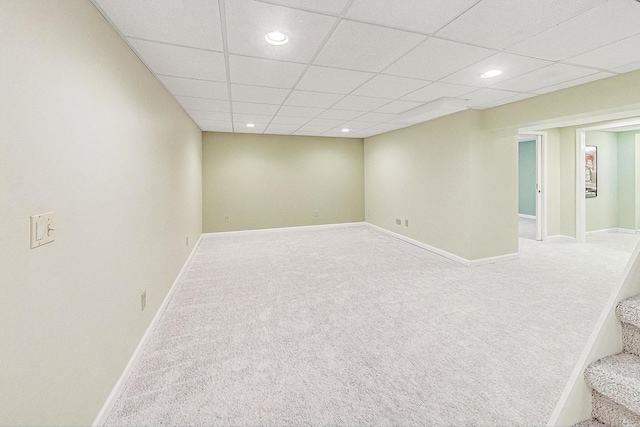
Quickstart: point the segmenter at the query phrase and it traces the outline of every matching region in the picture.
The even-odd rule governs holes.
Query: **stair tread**
[[[590,364],[585,371],[585,379],[588,385],[593,389],[617,403],[624,406],[634,413],[640,414],[640,357],[629,353],[621,353],[603,358]]]
[[[589,419],[578,423],[573,426],[574,427],[605,427],[605,425],[594,419]]]
[[[628,323],[640,328],[640,295],[637,295],[626,299],[618,303],[615,311],[618,318],[621,322]]]

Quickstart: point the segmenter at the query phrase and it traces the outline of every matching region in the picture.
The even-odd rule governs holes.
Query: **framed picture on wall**
[[[592,198],[597,197],[597,146],[585,146],[585,198]]]

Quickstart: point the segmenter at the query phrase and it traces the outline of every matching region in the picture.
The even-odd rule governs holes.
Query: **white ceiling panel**
[[[348,121],[346,120],[325,119],[315,118],[317,119],[313,119],[306,124],[308,125],[319,126],[323,126],[329,128],[337,127],[342,125]]]
[[[195,120],[221,121],[231,122],[231,114],[228,112],[216,112],[196,110],[187,110],[188,114]]]
[[[318,107],[327,108],[331,106],[341,99],[344,95],[327,93],[294,90],[290,94],[284,105]]]
[[[179,45],[219,51],[223,50],[220,22],[219,5],[217,0],[134,0],[93,0],[124,36]]]
[[[636,2],[628,0],[610,0],[586,12],[512,46],[510,50],[552,60],[563,60],[608,44],[621,39],[640,33],[640,29],[637,24],[640,20],[640,8]]]
[[[184,78],[160,75],[158,77],[173,95],[184,96],[198,97],[225,100],[229,100],[229,95],[227,83],[216,82],[210,81]]]
[[[491,102],[487,104],[482,105],[480,108],[490,108],[510,103],[519,101],[530,98],[536,96],[533,94],[526,94],[525,93],[497,101]]]
[[[352,110],[366,112],[372,111],[390,102],[388,100],[384,99],[349,95],[342,99],[342,100],[335,104],[334,108],[338,109],[347,110]]]
[[[351,70],[345,70],[325,67],[311,66],[306,72],[296,87],[296,89],[302,90],[322,92],[342,94],[348,94],[374,76],[374,73],[369,73]]]
[[[422,41],[426,37],[413,33],[345,20],[342,20],[314,61],[314,64],[356,70],[377,72],[381,71],[405,53]]]
[[[406,101],[397,100],[383,106],[374,111],[380,113],[385,113],[398,114],[404,112],[422,105],[420,102]]]
[[[640,34],[629,38],[618,41],[575,57],[570,58],[567,62],[574,64],[581,65],[610,70],[619,68],[629,64],[637,59],[635,55],[631,56],[629,52],[640,52]]]
[[[471,86],[484,87],[494,85],[502,81],[508,80],[518,76],[554,64],[551,62],[502,52],[485,59],[462,70],[442,80],[444,82]],[[482,78],[481,74],[491,70],[500,70],[504,72],[500,75],[492,78]]]
[[[529,37],[545,29],[550,28],[592,7],[605,2],[606,0],[512,0],[483,0],[436,34],[452,40],[465,42],[495,49],[503,49]]]
[[[374,124],[369,122],[353,121],[349,122],[348,122],[343,125],[343,128],[347,128],[353,131],[354,130],[362,130],[367,129],[373,126]]]
[[[236,133],[252,133],[259,134],[263,133],[266,129],[267,128],[267,124],[252,124],[255,125],[251,127],[247,127],[245,123],[237,124],[239,123],[234,123],[234,128]]]
[[[247,57],[234,55],[230,55],[229,60],[232,83],[281,88],[291,88],[295,85],[305,68],[304,65],[295,63]]]
[[[293,133],[293,135],[308,136],[319,136],[323,134],[324,132],[324,128],[320,127],[316,127],[312,128],[303,127]]]
[[[132,39],[128,39],[129,42],[139,56],[149,67],[153,73],[171,76],[226,82],[226,71],[224,57],[222,53],[214,52],[198,49],[170,45],[147,41]]]
[[[308,10],[323,12],[334,14],[341,14],[349,3],[349,0],[262,0],[264,2]]]
[[[633,71],[640,69],[640,61],[635,61],[633,62],[628,64],[620,67],[614,68],[612,71],[615,73],[625,73]]]
[[[348,11],[346,16],[351,19],[423,33],[432,33],[438,30],[479,0],[402,0],[402,8],[396,0],[354,0]]]
[[[234,123],[252,123],[269,124],[274,116],[269,115],[249,114],[241,113],[237,113],[233,112],[233,119]]]
[[[379,74],[370,80],[353,92],[354,95],[377,97],[391,99],[396,99],[425,86],[432,83],[428,81],[388,75]]]
[[[452,98],[461,97],[466,94],[478,89],[473,87],[444,83],[436,82],[424,88],[414,92],[404,97],[403,100],[426,102],[430,102],[445,97]]]
[[[337,19],[333,17],[251,0],[235,0],[226,2],[227,33],[229,53],[240,54],[296,62],[308,62],[318,49]],[[289,43],[281,46],[274,46],[267,43],[264,36],[274,30],[278,30],[289,37]]]
[[[232,122],[222,121],[216,121],[195,119],[196,124],[200,127],[200,129],[204,131],[221,132],[233,132]]]
[[[299,127],[311,120],[307,117],[294,117],[277,115],[272,119],[271,124],[291,125],[295,125]]]
[[[274,134],[279,134],[288,135],[292,133],[297,130],[300,126],[296,125],[273,124],[272,124],[267,127],[267,128],[265,132],[267,133]]]
[[[240,102],[232,102],[233,113],[253,114],[264,115],[272,115],[278,111],[279,105],[264,104],[252,103]]]
[[[390,114],[375,112],[371,112],[373,113],[368,113],[361,116],[356,120],[363,122],[382,123],[392,120],[397,118],[397,114]]]
[[[213,111],[214,112],[229,112],[230,108],[229,101],[210,99],[192,97],[176,96],[176,100],[187,110]]]
[[[321,108],[308,107],[294,106],[282,106],[279,111],[278,115],[290,117],[306,117],[311,118],[315,117],[325,110]]]
[[[517,92],[505,91],[493,89],[484,88],[474,92],[467,94],[463,96],[464,99],[468,99],[468,107],[477,107],[498,101],[509,98],[511,98],[522,94]]]
[[[286,98],[289,92],[288,89],[273,88],[254,86],[235,84],[231,84],[231,93],[234,101],[259,103],[274,104],[281,104]]]
[[[324,119],[333,119],[347,121],[352,120],[364,114],[364,113],[360,111],[344,110],[335,109],[331,109],[325,111],[317,117]]]
[[[439,38],[431,37],[383,71],[387,74],[418,78],[426,80],[438,80],[480,60],[496,53],[497,51],[445,40]]]
[[[589,75],[558,84],[546,86],[541,89],[534,91],[535,94],[542,94],[547,93],[566,88],[591,82],[597,80],[613,76],[614,74],[606,72],[600,72],[593,74]]]
[[[557,63],[552,65],[495,85],[492,88],[504,90],[510,90],[518,92],[533,92],[545,87],[566,82],[595,73],[593,70]]]

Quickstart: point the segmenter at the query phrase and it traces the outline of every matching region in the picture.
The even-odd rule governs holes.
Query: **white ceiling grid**
[[[459,98],[470,108],[489,108],[640,68],[640,3],[634,0],[206,0],[92,0],[98,8],[195,121],[205,131],[357,137],[367,137],[411,125],[410,110],[442,98]],[[276,29],[289,36],[289,43],[281,46],[268,45],[263,36]],[[504,74],[486,80],[479,76],[490,69],[501,69]]]

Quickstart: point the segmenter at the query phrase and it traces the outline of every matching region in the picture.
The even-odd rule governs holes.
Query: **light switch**
[[[30,241],[32,249],[54,241],[55,239],[54,212],[44,213],[45,214],[33,215],[30,218]]]

